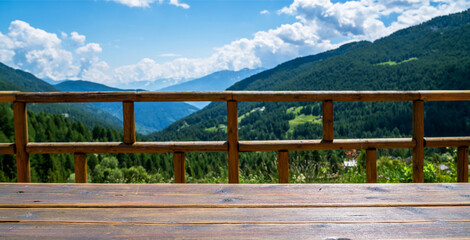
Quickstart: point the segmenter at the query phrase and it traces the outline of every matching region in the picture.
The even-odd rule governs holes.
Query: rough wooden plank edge
[[[334,101],[414,101],[418,100],[431,101],[470,101],[470,90],[445,90],[441,91],[190,91],[170,92],[140,91],[118,92],[52,92],[30,93],[12,92],[0,96],[0,100],[10,102],[14,101],[27,102],[47,103],[56,102],[120,102],[124,101],[145,102],[204,101],[230,101],[228,100],[243,101],[317,101],[331,100]]]
[[[0,102],[14,102],[16,99],[16,95],[17,91],[0,91]]]
[[[15,144],[13,143],[0,143],[0,154],[15,154],[16,150],[15,152]]]
[[[382,139],[336,139],[331,142],[327,142],[320,140],[281,140],[259,141],[239,141],[239,148],[241,152],[266,151],[278,151],[283,150],[294,151],[317,150],[331,150],[354,149],[367,149],[374,148],[378,149],[397,148],[413,148],[416,144],[414,140],[410,138],[394,138]]]
[[[429,148],[440,147],[453,147],[470,146],[470,137],[426,137],[425,140],[425,147]]]
[[[0,208],[330,208],[334,207],[341,208],[372,207],[470,207],[470,202],[443,202],[421,203],[417,202],[411,203],[401,202],[399,203],[347,203],[343,204],[335,203],[321,203],[299,204],[265,204],[267,203],[259,204],[229,204],[225,203],[217,204],[141,204],[94,204],[90,203],[70,204],[46,204],[48,203],[40,204],[0,204]]]
[[[79,152],[82,153],[158,153],[185,152],[227,152],[227,143],[220,141],[210,141],[206,142],[137,142],[133,144],[127,144],[120,142],[62,142],[40,143],[28,143],[26,147],[26,151],[31,154],[48,154],[71,153]]]

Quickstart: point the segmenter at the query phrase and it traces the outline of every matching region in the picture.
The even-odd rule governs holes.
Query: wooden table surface
[[[153,239],[321,239],[470,239],[470,183],[434,184],[272,184],[254,185],[158,184],[139,185],[129,184],[14,184],[0,183],[0,239],[62,239],[66,238],[85,239],[99,239],[103,238],[122,239],[136,238]]]

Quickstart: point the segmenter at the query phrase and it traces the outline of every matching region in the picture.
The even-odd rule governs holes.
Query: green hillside
[[[90,104],[78,103],[38,104],[34,103],[28,105],[28,109],[38,113],[43,112],[54,114],[60,114],[68,118],[73,121],[80,121],[84,124],[90,127],[97,125],[104,126],[110,128],[119,129],[122,125],[122,121],[105,111]],[[11,68],[1,63],[0,64],[0,90],[9,91],[36,92],[52,92],[59,91],[58,89],[29,73],[19,70]]]
[[[236,83],[228,90],[409,90],[470,89],[470,11],[436,18],[423,24],[405,29],[373,42],[357,42],[344,45],[337,49],[312,56],[295,59]],[[320,116],[321,108],[320,103],[311,103],[241,103],[238,108],[240,116],[259,108],[265,107],[264,112],[259,111],[240,121],[240,139],[248,140],[267,139],[321,139],[321,122],[314,120]],[[376,102],[338,103],[334,104],[335,118],[335,138],[351,138],[411,136],[411,102]],[[226,134],[221,125],[226,124],[226,111],[225,103],[214,103],[199,112],[179,121],[160,132],[152,135],[155,140],[226,140]],[[425,136],[447,136],[470,135],[470,104],[463,102],[426,102]],[[287,111],[294,107],[298,112]]]
[[[160,130],[174,122],[195,112],[199,109],[189,104],[182,102],[135,102],[135,115],[136,131],[142,134],[148,134],[155,131]],[[54,86],[61,91],[136,91],[134,90],[128,90],[109,87],[105,85],[81,80],[75,81],[65,81]],[[120,120],[123,121],[122,107],[122,103],[90,103],[94,106],[114,116]]]

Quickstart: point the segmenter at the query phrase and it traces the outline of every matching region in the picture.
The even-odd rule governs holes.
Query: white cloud
[[[145,8],[151,6],[149,5],[156,1],[154,0],[109,0],[107,1],[112,1],[123,4],[124,5],[131,7],[140,7]],[[161,2],[161,0],[160,0],[160,4]]]
[[[170,0],[169,4],[172,5],[179,7],[181,7],[185,9],[189,9],[191,7],[188,4],[184,3],[180,3],[179,0]]]
[[[95,43],[89,43],[84,45],[86,37],[75,32],[70,33],[70,40],[77,44],[84,46],[79,47],[74,51],[54,33],[49,33],[41,29],[35,28],[23,21],[17,20],[11,23],[7,34],[0,33],[0,61],[10,66],[31,72],[40,78],[49,78],[54,80],[73,79],[83,79],[87,80],[100,81],[97,76],[103,77],[97,72],[108,70],[106,62],[100,61],[97,56],[102,50],[99,44]],[[62,39],[67,40],[69,35],[63,32],[60,34]],[[108,81],[109,78],[102,78]]]
[[[264,14],[262,15],[266,14],[270,14],[271,13],[267,10],[263,10],[259,12],[261,13],[259,14]]]
[[[106,62],[100,60],[98,56],[103,50],[98,43],[86,43],[86,37],[75,32],[68,34],[62,32],[60,40],[56,34],[37,29],[22,21],[13,21],[7,34],[0,33],[0,61],[30,71],[40,77],[47,77],[59,80],[69,78],[90,80],[116,86],[136,81],[154,81],[162,87],[188,79],[200,77],[221,70],[239,70],[244,68],[271,67],[294,58],[318,53],[336,47],[345,42],[359,40],[373,40],[387,35],[397,30],[426,21],[436,16],[464,10],[470,7],[470,0],[364,0],[333,3],[329,0],[294,0],[290,5],[280,9],[277,13],[292,15],[298,20],[294,23],[282,25],[269,30],[256,32],[251,38],[243,38],[216,48],[210,56],[205,58],[184,58],[172,53],[162,54],[158,57],[170,57],[177,58],[162,63],[146,57],[136,63],[111,69]],[[168,3],[184,8],[184,3],[172,0]],[[150,4],[156,1],[131,1]],[[397,17],[386,22],[381,19]],[[75,44],[65,44],[70,41]]]
[[[80,46],[84,44],[86,40],[86,37],[83,35],[81,35],[76,32],[71,32],[70,37],[70,38],[76,45]]]
[[[194,59],[180,58],[164,63],[158,63],[151,59],[145,58],[138,63],[117,68],[114,72],[114,78],[123,83],[142,80],[151,81],[160,81],[162,87],[169,84],[168,79],[172,79],[177,82],[186,79],[200,77],[219,70],[264,67],[268,68],[296,57],[314,54],[336,47],[345,42],[357,40],[374,40],[387,35],[395,31],[430,19],[435,16],[463,10],[470,7],[470,2],[463,0],[386,0],[382,1],[370,0],[350,1],[333,3],[329,0],[294,0],[290,5],[278,11],[279,14],[288,14],[296,17],[298,21],[291,24],[285,24],[271,30],[256,32],[251,39],[244,38],[214,49],[214,53],[210,57]],[[380,18],[388,16],[392,13],[398,13],[397,19],[386,25]],[[333,44],[330,39],[339,39],[339,43]]]

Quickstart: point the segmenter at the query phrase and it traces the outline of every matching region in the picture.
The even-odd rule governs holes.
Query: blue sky
[[[39,77],[55,80],[72,79],[82,79],[120,87],[131,86],[133,82],[146,81],[162,87],[206,75],[219,70],[239,70],[243,68],[273,67],[278,64],[297,57],[318,53],[336,47],[348,41],[361,40],[373,40],[387,35],[399,29],[423,22],[437,16],[464,10],[470,7],[469,0],[383,0],[340,1],[320,0],[62,0],[18,0],[12,1],[0,0],[0,61],[10,66],[31,72]]]

